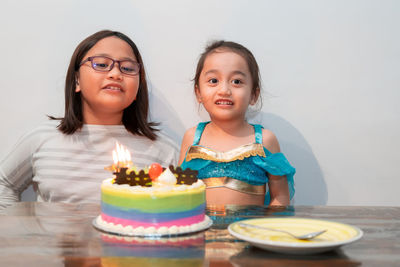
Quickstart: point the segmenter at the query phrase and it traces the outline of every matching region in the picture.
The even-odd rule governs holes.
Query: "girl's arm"
[[[12,188],[3,178],[4,177],[0,177],[0,197],[1,195],[0,204],[0,213],[1,215],[1,210],[5,209],[6,207],[11,205],[14,203],[19,201],[19,194],[15,191]]]
[[[191,145],[192,145],[196,128],[197,127],[193,127],[189,129],[188,129],[184,135],[181,146],[179,161],[179,165],[181,165],[184,160],[186,153],[186,152]]]
[[[286,176],[281,176],[269,175],[269,180],[268,184],[271,198],[270,203],[271,206],[285,206],[290,204],[290,197],[287,179],[286,180]],[[263,129],[263,145],[272,153],[276,153],[280,152],[280,148],[279,143],[275,135],[269,130]]]
[[[269,175],[269,180],[268,184],[271,198],[270,203],[271,206],[286,206],[290,204],[290,198],[287,179],[286,180],[286,176],[279,176]]]
[[[13,149],[0,163],[0,210],[16,202],[20,201],[20,193],[28,187],[32,180],[33,173],[32,162],[32,153],[35,147],[37,136],[36,132],[30,132],[20,139]]]

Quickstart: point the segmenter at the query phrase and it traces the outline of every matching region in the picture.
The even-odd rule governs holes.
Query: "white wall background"
[[[282,1],[262,0],[243,1],[233,0],[172,1],[138,0],[59,0],[2,0],[0,4],[0,93],[0,157],[5,157],[20,136],[45,120],[47,114],[63,116],[63,86],[68,63],[77,44],[87,36],[101,29],[111,29],[124,32],[134,40],[141,51],[147,70],[151,91],[152,118],[163,123],[164,130],[179,144],[186,129],[207,118],[195,103],[191,82],[198,57],[208,41],[221,38],[236,41],[248,47],[255,55],[260,65],[264,91],[263,109],[251,120],[262,124],[276,133],[284,153],[297,169],[295,204],[346,205],[400,205],[398,190],[400,186],[400,110],[398,102],[400,98],[400,1],[392,0],[286,0]],[[30,193],[24,193],[24,199],[30,199]]]

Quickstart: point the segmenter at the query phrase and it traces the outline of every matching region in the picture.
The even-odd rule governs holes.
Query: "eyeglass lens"
[[[98,57],[92,57],[91,59],[92,63],[92,67],[96,70],[101,71],[109,71],[111,70],[113,66],[114,60],[111,59],[106,57],[96,56]],[[119,68],[122,73],[133,75],[138,74],[140,69],[139,64],[130,60],[124,60],[120,61],[114,61],[119,63]]]

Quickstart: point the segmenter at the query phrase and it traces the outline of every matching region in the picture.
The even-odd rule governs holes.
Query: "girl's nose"
[[[218,92],[221,94],[226,95],[230,95],[231,93],[231,91],[230,84],[225,82],[220,84]]]
[[[119,80],[122,79],[122,73],[119,68],[119,64],[120,63],[116,62],[113,67],[108,73],[108,77],[110,78]]]

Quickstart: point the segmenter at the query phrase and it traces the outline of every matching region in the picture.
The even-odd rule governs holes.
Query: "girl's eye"
[[[95,63],[94,65],[95,69],[106,69],[110,66],[108,64],[104,63]]]
[[[218,82],[219,81],[215,78],[212,78],[211,80],[210,78],[208,82],[212,84],[217,84]]]
[[[121,70],[122,68],[123,72],[125,72],[129,73],[134,71],[134,69],[129,67],[125,67],[121,66]]]
[[[238,85],[242,83],[242,81],[238,79],[234,79],[233,81],[232,79],[232,83],[236,85]]]

